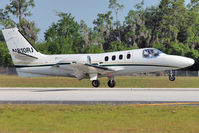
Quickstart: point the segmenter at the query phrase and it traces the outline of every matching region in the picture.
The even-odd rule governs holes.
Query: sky
[[[56,12],[67,12],[72,14],[72,15],[78,23],[82,20],[84,20],[89,27],[93,27],[93,20],[97,18],[97,14],[100,13],[105,13],[109,10],[108,8],[109,0],[34,0],[36,5],[35,7],[31,9],[32,13],[32,16],[27,18],[28,20],[33,21],[35,22],[37,27],[40,28],[39,37],[39,41],[43,41],[44,39],[44,33],[51,25],[54,21],[56,23],[59,18],[58,16],[57,18]],[[119,3],[124,5],[124,9],[120,12],[119,17],[120,21],[123,21],[129,10],[133,9],[135,5],[136,4],[141,2],[141,0],[118,0]],[[158,5],[160,0],[145,0],[145,7],[149,7],[153,5],[156,6]],[[0,9],[4,9],[6,5],[10,3],[10,0],[0,0]],[[190,0],[185,0],[186,4],[190,2]]]

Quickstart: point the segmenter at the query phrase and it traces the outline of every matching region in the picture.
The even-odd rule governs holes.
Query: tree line
[[[76,22],[73,15],[67,12],[58,12],[59,20],[55,22],[45,31],[44,35],[45,41],[41,42],[36,41],[39,30],[36,26],[34,21],[28,21],[26,17],[31,16],[31,10],[35,5],[33,0],[10,0],[10,4],[5,7],[5,9],[0,9],[0,25],[4,27],[4,28],[17,27],[30,42],[41,52],[47,54],[65,54],[88,53],[98,53],[131,49],[151,47],[157,48],[162,51],[168,54],[178,55],[190,57],[196,61],[195,65],[189,68],[189,70],[198,70],[199,68],[199,0],[193,0],[187,5],[185,5],[185,0],[161,0],[159,5],[145,8],[144,5],[144,0],[132,7],[126,16],[124,21],[122,22],[118,19],[119,14],[125,6],[121,4],[116,0],[109,0],[109,5],[107,5],[108,11],[104,13],[98,13],[96,18],[93,22],[94,27],[92,28],[88,27],[84,21]],[[12,62],[11,60],[1,32],[0,33],[0,65],[5,66],[12,66]],[[17,17],[17,20],[13,20],[12,17]]]

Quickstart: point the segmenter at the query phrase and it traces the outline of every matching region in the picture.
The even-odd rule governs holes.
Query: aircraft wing
[[[98,75],[105,75],[105,74],[113,72],[114,70],[106,68],[107,67],[97,66],[99,65],[86,64],[79,63],[75,64],[71,64],[71,65],[75,71],[75,75],[78,79],[82,79],[85,75],[89,75],[90,79],[94,79],[97,78]]]
[[[98,73],[103,74],[109,72],[113,72],[114,70],[101,66],[89,64],[85,63],[87,64],[78,63],[76,64],[72,64],[70,65],[74,67],[72,68],[78,69],[86,73]]]
[[[105,74],[114,72],[114,70],[107,68],[102,66],[96,65],[85,63],[86,64],[80,63],[69,63],[71,64],[67,63],[70,64],[65,66],[70,66],[70,69],[71,67],[74,71],[74,75],[79,79],[83,79],[86,76],[90,76],[88,77],[93,78],[94,76],[103,75]],[[67,69],[64,65],[60,65],[59,68],[66,69]],[[60,63],[56,64],[59,65],[59,64]]]

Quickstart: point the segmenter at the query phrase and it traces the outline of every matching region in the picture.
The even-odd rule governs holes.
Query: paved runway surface
[[[163,103],[186,104],[199,105],[199,88],[96,88],[40,88],[0,88],[0,103],[3,104],[9,103],[18,104],[48,103],[49,104],[154,104]]]

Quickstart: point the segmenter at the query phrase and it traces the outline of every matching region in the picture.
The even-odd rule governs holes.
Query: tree
[[[85,44],[84,43],[83,48],[88,47],[89,44],[90,46],[90,41],[89,32],[92,30],[88,28],[88,27],[83,20],[81,20],[80,25],[81,32],[82,36],[83,39]]]
[[[138,46],[140,48],[148,47],[152,47],[151,43],[150,45],[151,33],[151,27],[148,27],[147,25],[147,21],[150,21],[147,18],[150,13],[150,10],[148,9],[145,10],[143,7],[144,3],[143,1],[140,3],[136,4],[135,9],[137,10],[130,10],[127,17],[125,18],[126,20],[125,22],[131,30],[128,31],[125,36],[127,36],[124,38],[128,38],[131,39],[132,42],[133,40],[134,46]],[[150,17],[149,19],[151,19]]]
[[[20,32],[22,32],[27,39],[33,43],[35,43],[37,40],[37,35],[39,31],[39,29],[38,29],[33,21],[31,22],[24,18],[33,15],[29,9],[35,6],[34,1],[35,0],[28,0],[30,1],[22,0],[10,0],[10,4],[6,6],[4,13],[7,17],[8,15],[9,17],[5,18],[5,19],[4,23],[7,21],[10,23],[12,22],[12,27],[17,26]],[[16,23],[15,21],[10,19],[10,15],[10,14],[14,16],[15,18],[16,16],[18,20]],[[3,25],[7,25],[5,24],[3,24]],[[9,22],[10,20],[11,22]]]
[[[104,50],[104,46],[105,40],[103,34],[100,32],[96,32],[98,31],[93,30],[90,35],[91,45],[96,45],[102,50]]]
[[[109,9],[113,10],[115,12],[116,18],[116,25],[118,30],[120,23],[118,19],[118,15],[119,11],[121,11],[124,7],[124,5],[118,3],[117,0],[109,0]]]
[[[13,61],[12,63],[11,57],[8,51],[8,49],[5,42],[0,42],[0,66],[6,67],[10,67],[13,66]]]
[[[0,25],[4,26],[6,28],[14,27],[15,23],[16,22],[12,21],[8,15],[8,13],[2,9],[0,9]]]
[[[32,21],[30,22],[25,19],[22,19],[20,23],[18,25],[21,29],[21,33],[26,37],[28,38],[30,42],[35,43],[36,40],[38,40],[38,36],[37,38],[38,32],[41,30],[37,28],[36,27],[36,26],[34,22]]]
[[[0,42],[3,42],[4,40],[4,39],[1,29],[0,31]]]
[[[97,19],[93,21],[94,26],[95,24],[94,31],[94,36],[92,37],[97,38],[98,42],[98,46],[99,44],[101,49],[102,47],[105,51],[106,50],[108,49],[110,44],[113,39],[114,41],[115,36],[112,36],[111,32],[113,31],[113,25],[112,23],[113,17],[111,16],[112,12],[110,11],[104,14],[100,13],[99,12],[98,17]]]
[[[104,52],[103,48],[104,38],[102,34],[100,34],[102,33],[95,30],[90,29],[92,28],[88,28],[84,21],[81,21],[80,24],[82,36],[83,39],[85,44],[83,46],[82,52],[85,53],[100,53]]]
[[[102,14],[104,13],[99,13],[97,16],[99,17],[93,21],[94,26],[95,25],[94,29],[98,31],[103,33],[106,32],[108,34],[111,32],[109,31],[113,29],[113,25],[112,23],[113,17],[111,16],[112,12],[110,11],[106,12],[108,13]]]
[[[192,50],[197,49],[199,48],[199,18],[198,20],[199,16],[199,0],[191,0],[191,1],[187,6],[187,26],[186,37],[183,38],[185,38],[184,42],[188,44],[190,45],[188,46],[190,46]]]
[[[119,11],[121,11],[124,7],[124,5],[118,3],[117,0],[109,0],[109,9],[113,10],[115,13],[116,17],[116,21],[115,25],[116,23],[116,28],[118,32],[118,40],[121,41],[121,37],[120,28],[119,30],[120,26],[120,21],[118,19],[118,15]]]
[[[111,47],[109,51],[120,51],[125,50],[125,48],[124,44],[119,41],[115,41],[111,43]]]
[[[163,0],[160,2],[159,9],[159,15],[163,16],[162,17],[160,21],[160,26],[162,34],[161,37],[165,39],[163,40],[167,43],[169,43],[173,41],[177,44],[179,37],[177,36],[182,35],[182,34],[186,28],[186,15],[187,17],[186,9],[184,4],[184,0],[174,0],[176,1],[170,0]]]
[[[29,7],[33,7],[35,6],[34,1],[35,0],[29,0],[27,3],[26,0],[10,0],[11,2],[10,4],[6,6],[6,11],[10,13],[18,18],[18,23],[21,23],[23,20],[24,16],[31,16],[31,12],[29,11]]]
[[[89,45],[86,50],[85,53],[103,53],[105,51],[102,49],[97,45]]]
[[[47,41],[48,51],[52,54],[66,54],[77,53],[81,53],[83,40],[82,39],[80,32],[81,32],[80,25],[74,20],[74,16],[73,18],[70,13],[66,13],[60,12],[62,13],[58,13],[59,18],[60,18],[57,23],[53,23],[50,27],[45,33],[45,40]]]

